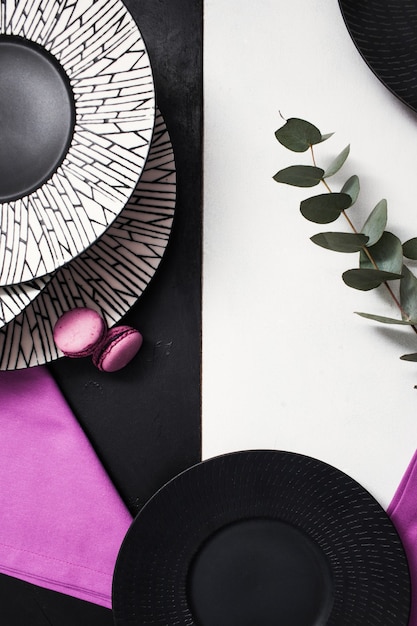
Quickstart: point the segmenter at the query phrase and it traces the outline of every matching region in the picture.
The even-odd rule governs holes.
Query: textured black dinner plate
[[[374,73],[392,93],[413,109],[417,111],[417,38],[416,34],[417,12],[417,3],[413,0],[339,0],[341,11],[349,32],[357,48],[364,59]]]
[[[117,626],[152,624],[158,626],[173,624],[180,626],[271,626],[281,623],[287,626],[374,626],[405,626],[408,622],[410,594],[408,566],[398,534],[387,515],[375,499],[361,485],[334,467],[307,456],[271,450],[260,450],[231,453],[202,462],[181,473],[156,493],[137,515],[120,550],[113,582],[113,610]]]

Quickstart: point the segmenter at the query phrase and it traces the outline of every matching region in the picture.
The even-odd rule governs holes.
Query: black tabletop
[[[126,368],[112,374],[100,373],[88,359],[61,359],[48,366],[116,487],[133,515],[159,487],[182,470],[199,461],[201,457],[201,222],[202,214],[201,192],[202,184],[202,0],[124,0],[136,20],[146,43],[153,69],[157,101],[171,137],[177,168],[177,203],[173,229],[166,253],[154,278],[138,301],[121,322],[137,327],[144,335],[144,343],[140,352]],[[73,626],[104,626],[113,624],[112,611],[0,575],[0,615],[3,626]]]

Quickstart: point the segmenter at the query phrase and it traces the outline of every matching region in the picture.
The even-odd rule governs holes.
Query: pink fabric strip
[[[132,519],[90,444],[52,377],[44,366],[0,374],[0,572],[38,585],[110,608],[112,577],[118,552]]]
[[[409,565],[411,582],[411,609],[409,621],[409,626],[417,626],[417,450],[413,456],[389,506],[387,512],[395,526],[402,541]]]

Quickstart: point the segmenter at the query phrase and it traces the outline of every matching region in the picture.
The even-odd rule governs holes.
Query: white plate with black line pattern
[[[176,199],[176,172],[173,148],[162,116],[158,111],[148,159],[144,171],[131,197],[117,219],[99,240],[70,263],[53,274],[50,281],[34,300],[22,312],[0,330],[0,370],[22,369],[50,362],[62,356],[53,341],[53,328],[58,318],[68,309],[85,306],[99,310],[110,327],[118,322],[136,302],[156,272],[163,256],[170,236],[174,216]]]
[[[0,0],[0,184],[0,286],[22,283],[47,275],[75,258],[99,238],[116,219],[138,182],[147,159],[155,117],[155,98],[152,72],[144,41],[134,20],[121,0]]]
[[[48,283],[52,276],[50,275],[25,283],[10,286],[0,287],[0,328],[11,321],[18,315],[35,299]]]

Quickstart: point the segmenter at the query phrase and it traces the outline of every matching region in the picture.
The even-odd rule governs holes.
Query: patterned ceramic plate
[[[7,324],[24,310],[39,294],[49,281],[52,276],[46,276],[30,282],[17,285],[13,285],[4,287],[0,287],[0,328]]]
[[[100,237],[122,210],[136,185],[147,158],[155,116],[154,86],[148,55],[136,24],[121,0],[0,0],[0,105],[2,113],[0,130],[0,286],[33,280],[52,272],[77,256]]]
[[[292,626],[407,626],[410,602],[410,585],[407,561],[398,535],[388,516],[374,498],[357,482],[332,466],[307,456],[271,450],[258,450],[233,453],[207,460],[183,472],[155,494],[137,515],[121,547],[113,581],[113,612],[117,626],[166,625],[242,626],[283,624]]]
[[[172,145],[162,116],[158,112],[151,147],[144,172],[132,196],[115,222],[99,240],[69,264],[56,272],[49,283],[33,302],[18,316],[0,331],[0,370],[20,369],[49,362],[62,356],[53,342],[53,328],[58,317],[68,309],[85,306],[99,310],[110,326],[119,321],[122,316],[127,313],[149,283],[159,265],[169,239],[174,215],[176,196],[176,172]]]

